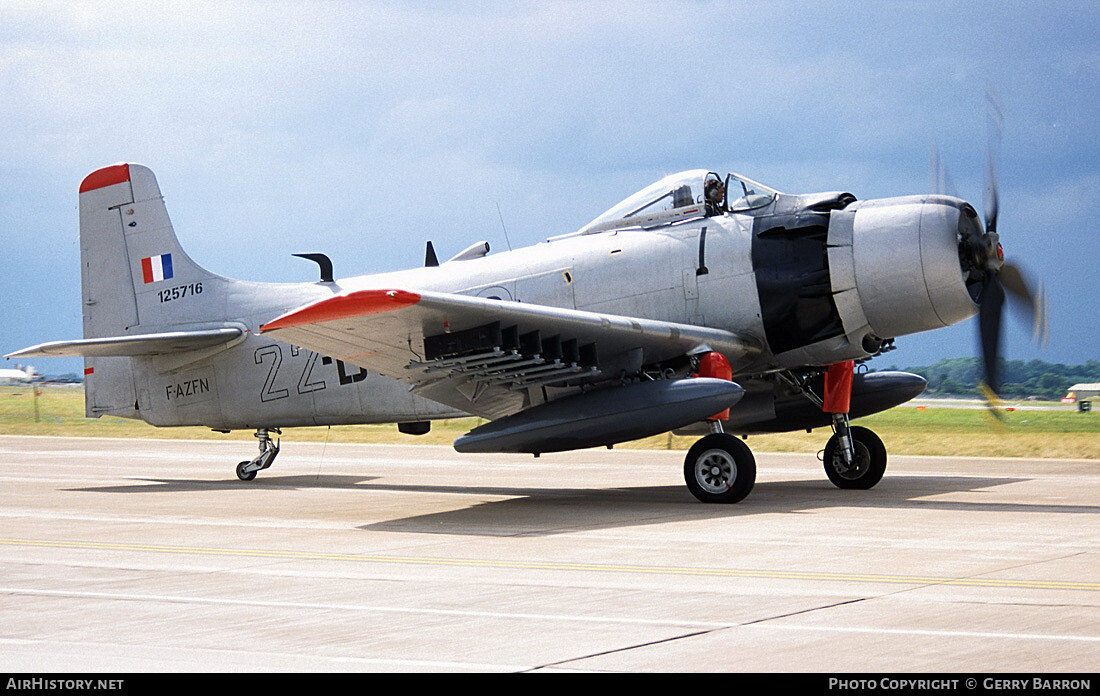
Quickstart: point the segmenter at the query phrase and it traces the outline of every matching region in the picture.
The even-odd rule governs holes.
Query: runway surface
[[[256,452],[251,442],[40,438],[0,436],[0,670],[12,672],[447,671],[1014,672],[1097,672],[1100,665],[1100,463],[1093,461],[892,457],[884,482],[869,492],[842,491],[829,484],[815,456],[759,453],[757,487],[741,505],[710,506],[695,502],[682,483],[682,453],[600,449],[545,456],[460,455],[445,447],[317,444],[286,439],[276,464],[249,484],[236,480],[233,467]]]

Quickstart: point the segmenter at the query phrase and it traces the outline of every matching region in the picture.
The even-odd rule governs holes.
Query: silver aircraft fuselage
[[[343,279],[332,283],[275,284],[225,281],[227,319],[247,328],[245,341],[218,353],[198,367],[166,370],[163,358],[141,358],[134,360],[134,381],[141,393],[133,395],[141,410],[128,414],[123,399],[113,413],[140,417],[156,425],[203,425],[218,429],[431,420],[465,414],[416,395],[404,383],[259,335],[258,327],[291,308],[344,291],[390,287],[416,288],[727,329],[755,340],[761,348],[755,372],[869,357],[885,339],[949,325],[973,315],[977,308],[966,289],[957,260],[957,227],[964,222],[966,203],[945,197],[912,197],[852,203],[825,216],[807,210],[803,197],[780,197],[768,207],[745,214],[721,214],[648,230],[635,228],[572,235],[512,251],[466,257],[433,266]],[[806,287],[774,288],[763,277],[800,262],[811,270],[820,265],[825,275],[806,279]],[[798,315],[819,305],[827,306],[834,319],[831,326],[811,327],[817,332],[799,335]],[[813,300],[802,296],[824,279],[826,286]],[[787,310],[773,308],[785,293]],[[817,237],[801,232],[819,226]]]

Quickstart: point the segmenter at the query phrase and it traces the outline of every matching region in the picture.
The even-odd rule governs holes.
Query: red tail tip
[[[99,169],[86,176],[80,185],[79,192],[83,193],[130,180],[129,164],[125,163],[121,163]]]

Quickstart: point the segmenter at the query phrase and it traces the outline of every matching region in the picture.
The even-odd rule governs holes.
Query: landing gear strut
[[[252,481],[256,476],[257,472],[270,467],[280,450],[279,442],[271,440],[269,433],[273,432],[281,436],[281,431],[276,428],[259,428],[255,434],[259,441],[259,455],[249,461],[243,461],[238,464],[236,471],[238,478],[243,481]]]
[[[724,432],[722,421],[729,419],[728,409],[707,419],[711,432],[693,445],[685,458],[684,473],[688,488],[697,499],[705,503],[735,503],[744,499],[751,491],[755,483],[756,468],[755,461],[750,449],[741,440]],[[708,352],[699,356],[698,376],[732,380],[732,371],[724,356],[715,352]]]
[[[798,377],[789,373],[779,373],[780,378],[799,391],[809,400],[831,416],[834,433],[827,443],[822,457],[827,476],[834,485],[843,489],[870,489],[880,481],[884,474],[887,464],[886,448],[879,437],[871,430],[860,426],[851,426],[849,417],[853,370],[853,362],[831,364],[824,376],[825,397],[819,397],[810,387],[808,374]]]
[[[849,414],[845,413],[831,413],[832,423],[839,452],[843,461],[843,466],[846,468],[853,466],[856,457],[855,448],[851,435],[850,428]]]
[[[871,431],[862,427],[850,427],[849,415],[854,369],[854,363],[849,361],[831,364],[824,375],[825,394],[822,407],[831,417],[834,433],[826,445],[823,458],[825,468],[830,481],[839,488],[850,489],[869,489],[880,481],[886,469],[886,450],[880,439]]]

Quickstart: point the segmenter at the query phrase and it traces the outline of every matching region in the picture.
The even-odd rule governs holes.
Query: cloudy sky
[[[985,95],[991,88],[1001,106],[1004,126],[997,150],[1001,198],[1000,231],[1007,255],[1043,282],[1050,297],[1051,339],[1045,350],[1030,343],[1028,331],[1010,329],[1006,357],[1072,363],[1100,358],[1096,209],[1100,200],[1100,6],[1093,2],[903,2],[438,2],[164,2],[0,0],[0,352],[81,335],[76,186],[89,171],[119,161],[141,162],[155,170],[178,236],[194,260],[220,274],[252,280],[313,281],[317,267],[290,254],[319,251],[334,258],[337,277],[420,265],[428,238],[444,257],[484,238],[498,251],[575,230],[617,201],[665,174],[691,168],[736,171],[787,193],[845,189],[862,199],[930,191],[932,143],[946,164],[952,191],[982,207],[988,128]],[[875,363],[907,366],[975,353],[973,322],[899,341],[900,349]],[[50,375],[79,370],[80,361],[38,359],[36,367]]]

